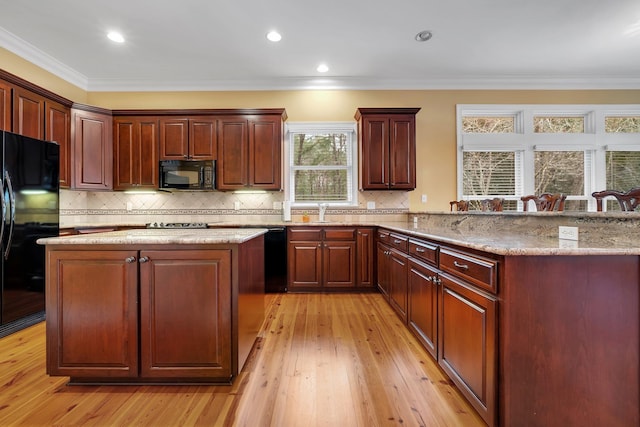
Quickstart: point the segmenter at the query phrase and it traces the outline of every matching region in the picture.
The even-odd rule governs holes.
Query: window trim
[[[357,122],[287,122],[285,125],[285,132],[284,157],[286,160],[284,163],[284,181],[285,201],[291,201],[291,207],[300,208],[315,208],[321,203],[325,203],[331,207],[353,207],[358,206],[358,153]],[[351,159],[351,164],[347,166],[347,172],[351,180],[351,185],[348,190],[349,200],[345,202],[327,201],[301,202],[296,202],[295,198],[292,174],[295,169],[292,168],[293,156],[293,152],[292,147],[294,134],[302,132],[311,134],[334,133],[345,133],[349,135],[351,147],[351,152],[347,159]],[[331,169],[331,166],[323,166],[318,168],[324,170]],[[309,167],[310,171],[317,168],[316,167]]]
[[[516,187],[516,195],[505,198],[518,200],[521,196],[534,193],[534,167],[533,160],[535,151],[585,151],[584,196],[569,196],[567,200],[587,200],[588,211],[596,211],[596,203],[590,193],[606,189],[606,151],[640,151],[640,133],[606,133],[605,117],[640,116],[640,104],[616,105],[592,105],[570,104],[547,105],[537,104],[457,104],[456,109],[457,157],[457,199],[476,200],[486,196],[463,196],[463,151],[513,151],[522,155],[522,188]],[[472,116],[514,116],[514,132],[489,134],[485,133],[463,133],[462,118]],[[534,116],[584,116],[584,133],[534,133]],[[522,204],[518,202],[518,210],[522,211]]]

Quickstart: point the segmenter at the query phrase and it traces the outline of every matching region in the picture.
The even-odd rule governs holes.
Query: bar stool
[[[597,206],[597,211],[601,212],[604,198],[611,196],[615,197],[619,204],[622,211],[634,211],[640,204],[640,187],[636,187],[625,193],[614,190],[605,190],[598,192],[593,192],[592,195],[596,200]]]
[[[528,203],[531,199],[535,203],[537,211],[556,211],[560,212],[564,210],[564,206],[566,195],[559,193],[554,194],[548,193],[544,193],[539,196],[531,195],[520,197],[524,204],[523,210],[528,212]]]
[[[462,200],[458,201],[451,201],[450,204],[450,212],[451,210],[452,212],[455,205],[457,211],[468,211],[469,209],[469,202],[465,200]]]

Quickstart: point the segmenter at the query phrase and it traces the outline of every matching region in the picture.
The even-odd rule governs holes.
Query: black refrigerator
[[[2,142],[0,162],[2,166],[0,178],[2,193],[0,200],[0,212],[1,216],[0,237],[1,244],[0,265],[2,276],[0,299],[0,337],[4,336],[45,319],[45,259],[44,246],[35,243],[40,238],[59,235],[59,147],[56,143],[43,141],[0,130],[0,138]]]

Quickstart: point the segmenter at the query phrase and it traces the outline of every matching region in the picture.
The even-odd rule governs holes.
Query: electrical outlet
[[[423,203],[427,203],[427,196],[426,194],[422,194],[421,197],[421,202]]]
[[[273,204],[273,210],[281,210],[282,208],[282,202],[276,201],[274,201]]]
[[[234,204],[234,210],[240,210],[240,203],[239,201],[235,201]]]
[[[126,209],[127,211],[131,211],[133,208],[132,202],[128,201],[127,203],[126,201]]]
[[[375,209],[375,201],[368,201],[367,204],[367,209],[371,210]]]
[[[573,240],[575,241],[579,240],[579,236],[578,227],[563,226],[559,226],[559,239]]]

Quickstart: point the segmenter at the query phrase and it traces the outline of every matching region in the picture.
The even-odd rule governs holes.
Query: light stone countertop
[[[266,233],[268,229],[260,228],[222,228],[218,229],[136,229],[99,233],[43,238],[37,240],[37,244],[46,245],[118,245],[141,244],[236,244],[243,243]]]
[[[536,255],[640,255],[640,231],[636,231],[634,236],[622,236],[605,232],[584,234],[580,234],[578,241],[559,239],[557,235],[551,236],[544,233],[537,234],[533,233],[526,234],[521,232],[496,228],[487,230],[482,229],[472,230],[446,227],[413,225],[407,222],[390,222],[377,224],[381,227],[419,238],[429,239],[445,244],[447,243],[494,254],[515,256]]]

